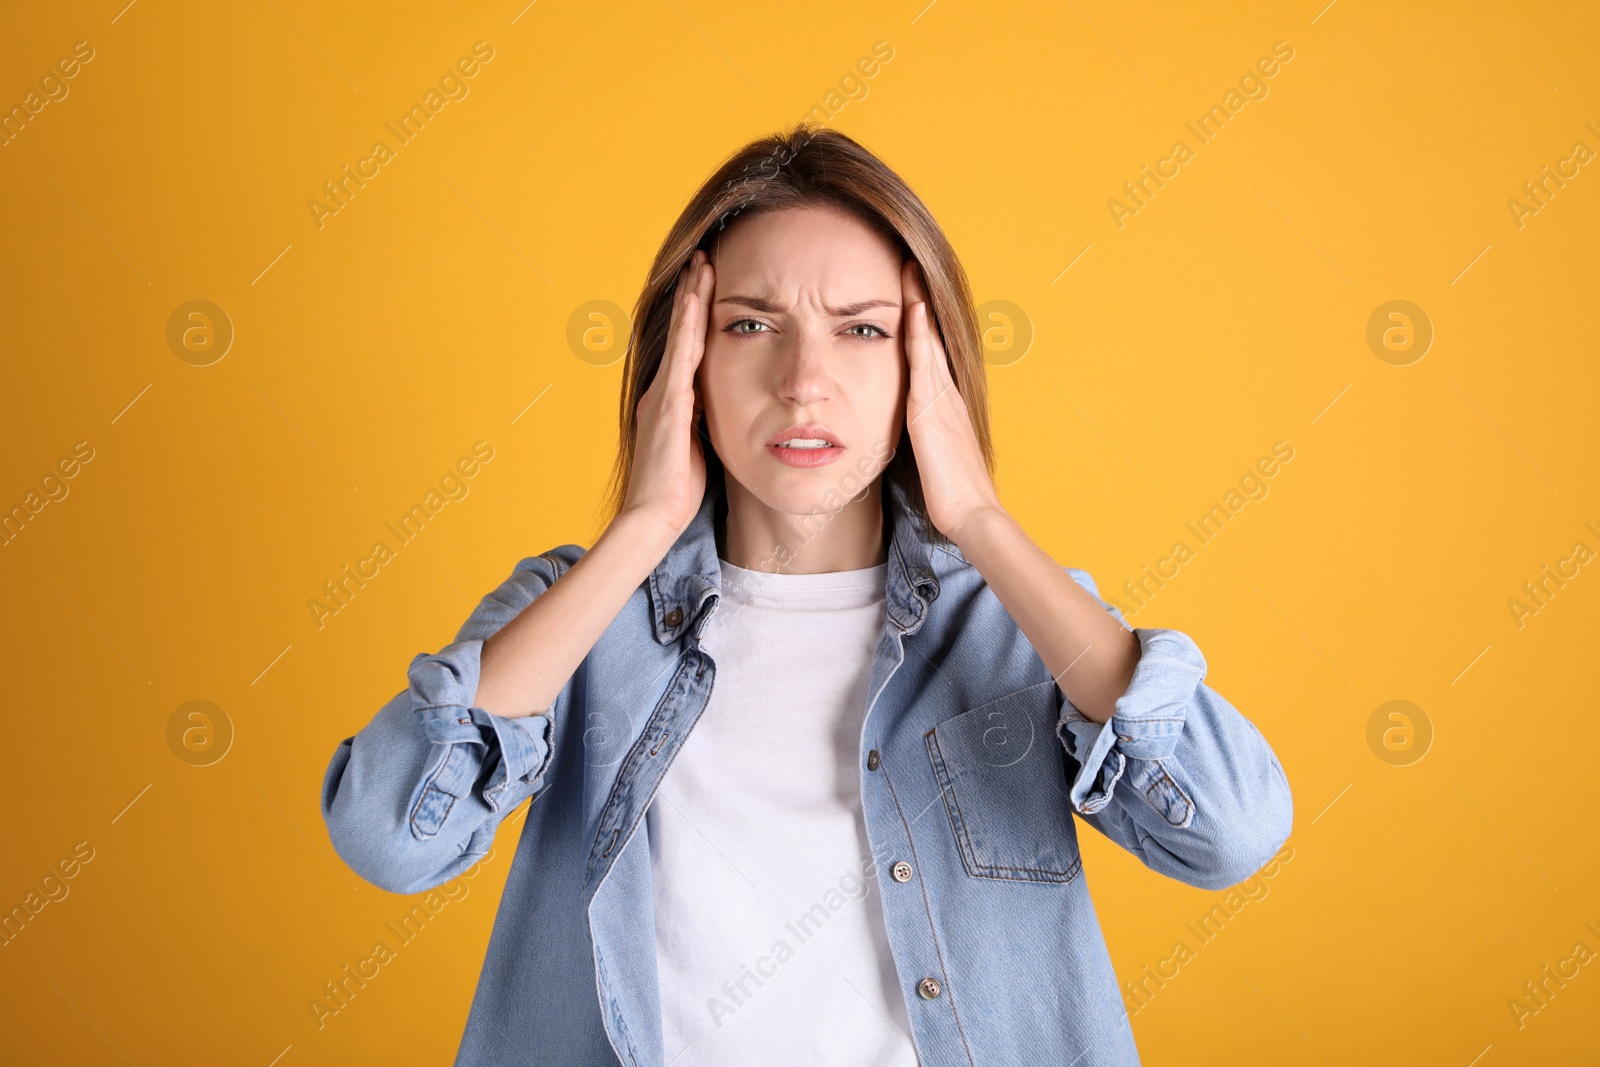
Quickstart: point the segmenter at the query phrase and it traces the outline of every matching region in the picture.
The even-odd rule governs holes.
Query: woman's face
[[[896,249],[873,229],[843,212],[811,206],[778,210],[740,220],[723,232],[714,260],[714,286],[707,342],[696,380],[712,444],[729,477],[773,510],[791,515],[836,510],[871,484],[892,455],[902,432],[907,375],[902,338],[902,260]]]

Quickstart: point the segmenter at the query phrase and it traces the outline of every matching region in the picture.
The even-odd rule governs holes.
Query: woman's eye
[[[735,335],[749,335],[761,332],[772,332],[772,328],[767,324],[754,319],[741,319],[732,321],[723,328],[723,332]],[[846,333],[859,338],[873,341],[888,339],[891,335],[883,328],[875,324],[861,323],[846,328]]]
[[[861,334],[856,334],[856,336],[871,340],[886,339],[890,336],[886,330],[874,324],[862,323],[847,328],[848,331],[861,330],[875,331],[873,333]]]

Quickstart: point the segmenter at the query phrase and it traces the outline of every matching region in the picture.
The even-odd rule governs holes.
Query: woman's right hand
[[[674,542],[700,509],[706,485],[706,464],[697,428],[700,410],[694,379],[706,346],[710,303],[714,288],[714,270],[705,251],[697,249],[678,274],[664,355],[651,384],[639,400],[635,423],[635,443],[627,492],[621,513],[643,516],[664,527]]]

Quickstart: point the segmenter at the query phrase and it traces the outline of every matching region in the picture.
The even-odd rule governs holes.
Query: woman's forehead
[[[874,228],[843,210],[820,204],[776,209],[745,217],[719,234],[711,256],[717,269],[746,267],[754,263],[793,258],[797,255],[815,255],[838,252],[853,256],[871,256],[898,266],[899,256],[890,242]]]
[[[812,218],[768,219],[764,216],[749,220],[723,238],[715,264],[717,290],[776,305],[789,305],[797,299],[819,300],[826,306],[847,305],[870,299],[892,299],[898,302],[900,286],[900,259],[896,251],[875,231],[856,220],[833,213],[812,213]]]

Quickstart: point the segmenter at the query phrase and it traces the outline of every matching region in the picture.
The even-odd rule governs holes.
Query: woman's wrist
[[[633,507],[622,509],[609,524],[594,547],[599,550],[602,542],[617,546],[616,555],[633,560],[636,566],[627,569],[640,572],[640,582],[656,567],[681,535],[668,520],[645,508]]]
[[[652,513],[634,509],[619,514],[595,542],[553,585],[483,644],[476,707],[509,719],[549,713],[561,689],[621,608],[658,565],[675,540],[670,525]]]

